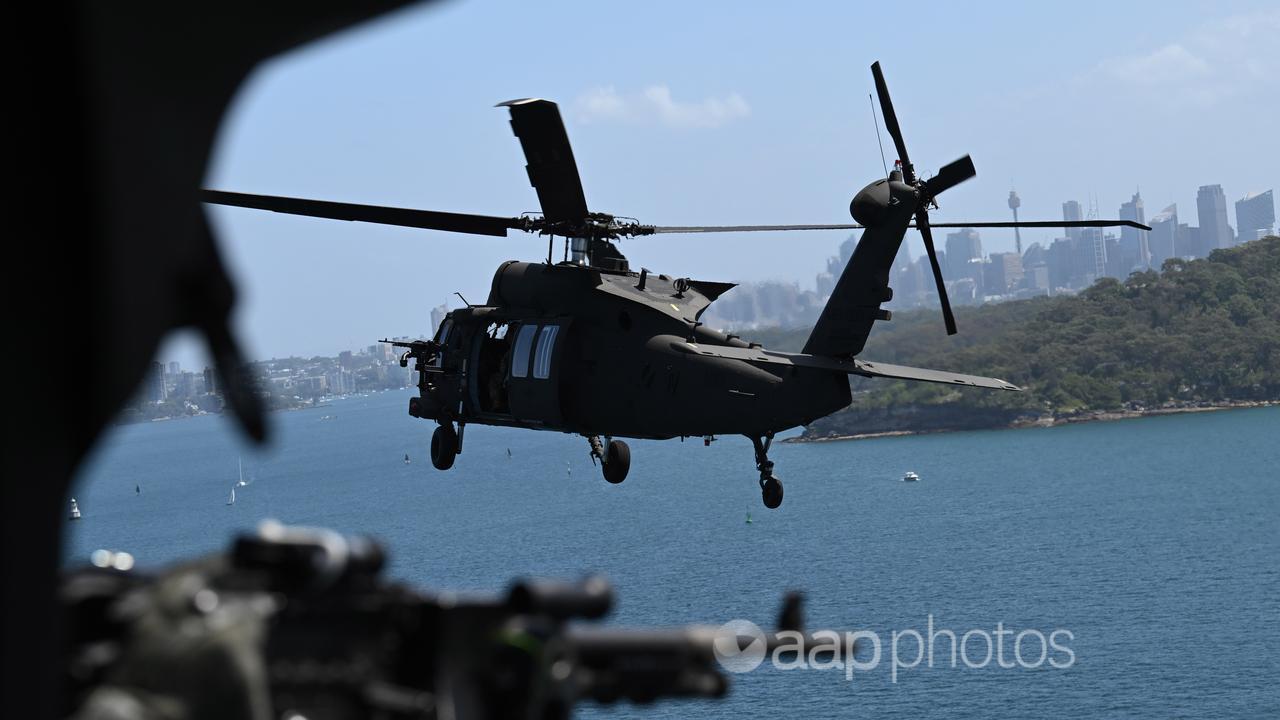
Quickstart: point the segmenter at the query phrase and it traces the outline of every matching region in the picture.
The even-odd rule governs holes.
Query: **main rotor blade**
[[[926,181],[925,186],[929,197],[935,197],[942,192],[971,178],[976,176],[976,170],[969,155],[965,156],[942,167],[935,176]]]
[[[1081,221],[1020,221],[961,223],[931,223],[932,227],[976,228],[981,227],[1001,228],[1024,227],[1106,227],[1125,226],[1143,230],[1150,231],[1152,227],[1130,220],[1083,220]]]
[[[530,182],[537,192],[544,218],[549,222],[583,220],[589,214],[578,170],[557,105],[544,99],[531,98],[507,101],[497,105],[509,108],[513,132],[519,139],[528,164],[526,168]]]
[[[259,195],[213,190],[201,190],[201,200],[208,203],[265,210],[281,213],[314,217],[447,231],[452,232],[505,237],[508,229],[523,229],[522,219],[431,211],[315,200],[276,196]]]
[[[938,292],[944,320],[948,336],[957,334],[957,328],[934,245],[927,211],[922,208],[916,211],[916,221],[915,226],[920,230],[929,259]]]
[[[706,233],[735,232],[819,230],[835,230],[862,229],[863,225],[851,224],[830,224],[826,225],[754,225],[732,226],[652,226],[649,234]]]
[[[914,184],[915,180],[914,168],[910,162],[900,128],[880,65],[877,60],[871,67],[886,128],[893,140],[903,168],[904,180],[909,184]]]

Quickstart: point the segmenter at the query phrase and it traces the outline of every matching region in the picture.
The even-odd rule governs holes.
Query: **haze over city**
[[[1017,188],[1022,220],[1062,218],[1062,203],[1073,199],[1109,218],[1140,189],[1148,218],[1177,202],[1182,222],[1194,223],[1198,187],[1221,184],[1228,204],[1276,185],[1280,143],[1274,130],[1280,86],[1280,12],[1272,3],[988,4],[974,8],[828,5],[770,10],[727,3],[615,8],[578,3],[533,8],[521,4],[470,2],[418,7],[293,53],[261,70],[244,89],[225,125],[207,186],[222,189],[508,216],[536,208],[520,148],[496,102],[530,95],[560,103],[591,208],[659,224],[848,223],[847,201],[860,186],[884,173],[869,101],[871,61],[882,61],[913,160],[924,175],[969,152],[979,175],[944,197],[938,222],[1009,219],[1008,192]],[[220,209],[211,213],[242,296],[237,318],[250,356],[333,355],[384,336],[429,333],[429,310],[458,293],[483,303],[494,268],[504,259],[544,257],[545,239],[514,234],[506,240]],[[846,232],[638,238],[622,245],[634,266],[717,281],[793,280],[810,289]],[[200,350],[180,341],[163,349],[158,357],[200,367]],[[1013,250],[1013,232],[982,231],[985,252]],[[1032,231],[1022,241],[1048,244],[1063,231]],[[908,234],[912,257],[923,251],[916,235]]]

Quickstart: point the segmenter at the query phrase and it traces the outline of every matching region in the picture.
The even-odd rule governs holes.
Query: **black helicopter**
[[[438,422],[430,445],[435,468],[448,470],[461,450],[465,424],[474,423],[576,433],[586,437],[607,481],[620,484],[629,472],[630,450],[620,437],[662,439],[740,434],[752,439],[764,505],[777,508],[784,492],[767,455],[776,432],[809,423],[850,404],[849,375],[905,379],[1006,390],[1020,389],[1002,380],[858,360],[875,320],[889,320],[889,271],[909,226],[920,230],[931,263],[948,335],[957,331],[933,243],[930,227],[1037,227],[1142,225],[1128,221],[930,223],[928,212],[939,194],[977,174],[968,155],[947,165],[929,180],[918,179],[908,155],[878,62],[872,69],[883,117],[900,158],[893,171],[857,192],[849,208],[857,224],[681,227],[643,225],[632,219],[589,211],[569,141],[555,102],[525,98],[499,104],[508,108],[543,213],[512,218],[419,210],[205,190],[205,202],[308,216],[496,236],[519,230],[549,237],[546,262],[507,261],[496,270],[487,302],[450,311],[431,340],[391,343],[404,349],[401,366],[414,359],[420,394],[410,400],[409,415]],[[702,311],[734,284],[632,271],[615,240],[661,233],[864,229],[859,242],[800,354],[773,351],[701,324]],[[554,237],[565,239],[564,261],[552,262]]]

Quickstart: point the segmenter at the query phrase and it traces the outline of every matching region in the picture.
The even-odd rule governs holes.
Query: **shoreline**
[[[896,430],[815,437],[798,436],[779,441],[786,443],[818,443],[959,432],[989,430],[1010,430],[1053,427],[1090,422],[1106,422],[1169,415],[1280,406],[1280,401],[1231,401],[1199,405],[1166,407],[1137,410],[1096,411],[1074,415],[1054,416],[1048,415],[1033,419],[1018,420],[1009,424],[932,430]]]

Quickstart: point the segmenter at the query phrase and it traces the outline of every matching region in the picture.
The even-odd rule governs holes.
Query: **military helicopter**
[[[409,415],[438,423],[431,440],[431,463],[441,471],[450,468],[461,451],[465,426],[471,423],[566,432],[584,436],[608,483],[622,483],[630,467],[630,449],[621,438],[663,439],[741,434],[752,440],[764,505],[776,509],[783,501],[783,487],[767,454],[777,432],[809,423],[851,403],[848,375],[891,378],[1014,391],[1020,389],[1004,380],[865,361],[858,358],[875,321],[889,321],[889,272],[908,227],[920,231],[930,260],[948,335],[956,330],[930,227],[983,227],[1146,226],[1128,221],[929,223],[937,195],[977,174],[968,155],[947,165],[928,180],[919,179],[909,158],[879,63],[871,67],[886,128],[898,149],[895,169],[860,190],[849,205],[854,224],[718,226],[656,226],[588,209],[573,153],[556,103],[541,99],[512,100],[498,105],[507,108],[543,212],[509,218],[205,190],[204,202],[307,216],[495,236],[517,229],[549,238],[545,262],[507,261],[496,270],[487,302],[450,311],[431,340],[390,343],[403,349],[401,366],[413,359],[420,393],[409,402]],[[801,353],[777,352],[703,325],[699,319],[709,304],[735,285],[632,269],[618,247],[618,240],[662,233],[825,230],[863,229],[856,248]],[[565,240],[563,261],[553,261],[554,238]]]

